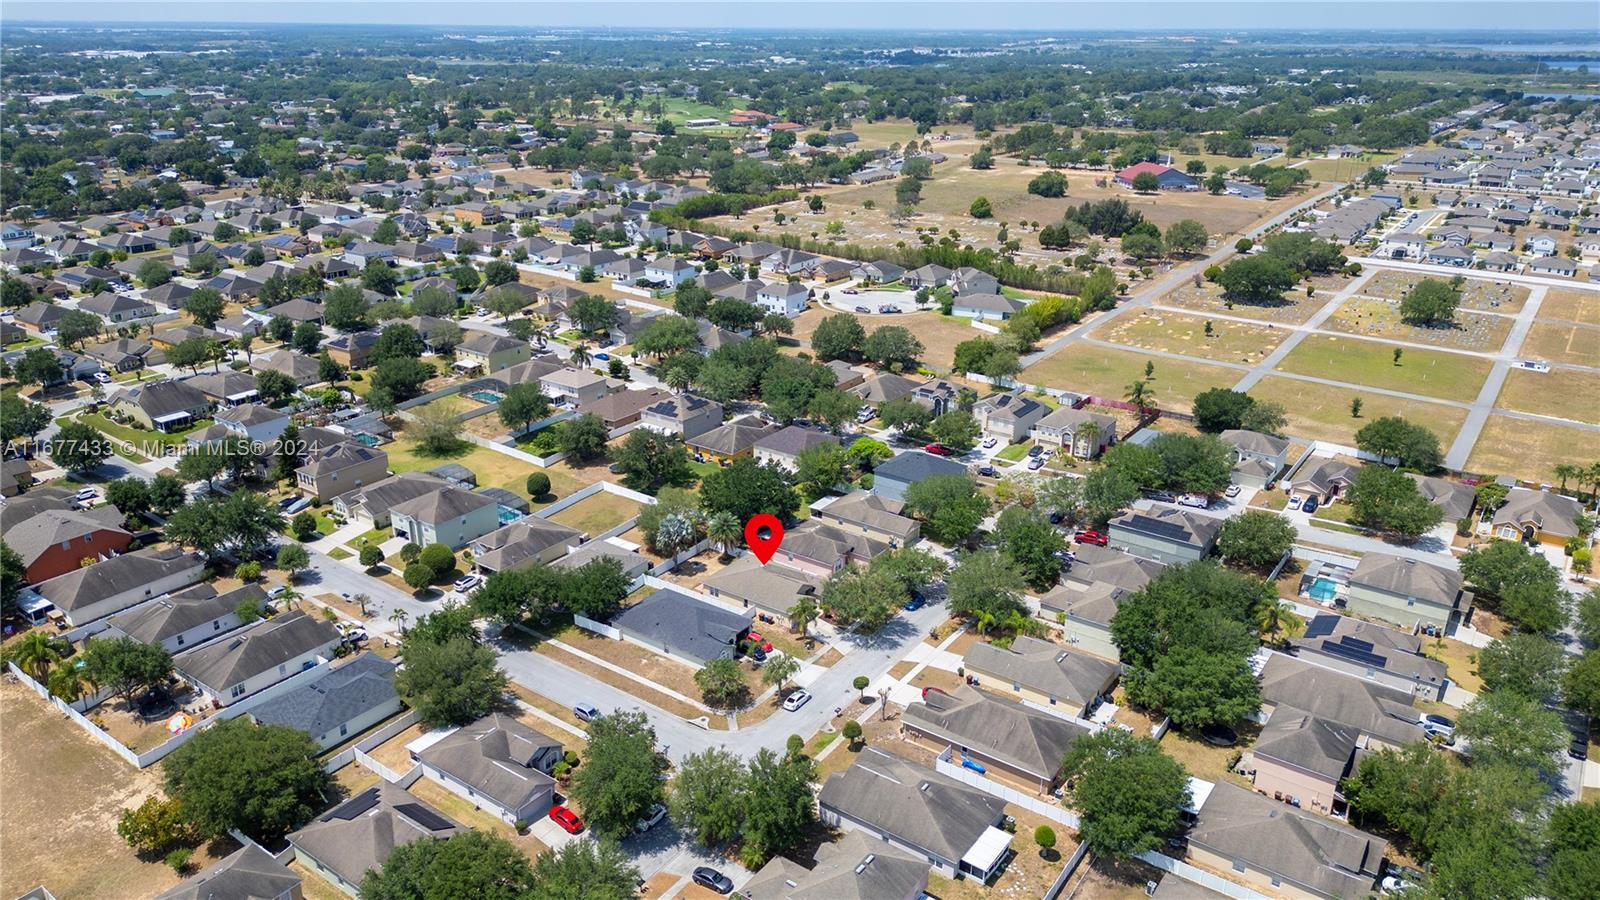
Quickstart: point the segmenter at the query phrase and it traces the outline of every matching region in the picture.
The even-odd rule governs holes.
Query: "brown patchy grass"
[[[1481,432],[1466,466],[1471,472],[1514,475],[1535,482],[1555,482],[1554,465],[1561,464],[1588,465],[1595,462],[1597,441],[1595,432],[1552,423],[1538,422],[1492,414]]]
[[[1239,735],[1239,743],[1233,747],[1217,747],[1174,727],[1170,729],[1160,742],[1161,749],[1184,766],[1191,775],[1212,782],[1227,780],[1242,786],[1250,786],[1248,780],[1232,774],[1230,764],[1242,751],[1250,746],[1259,732],[1260,726],[1246,722],[1234,726]]]
[[[1600,328],[1567,323],[1536,320],[1528,332],[1520,349],[1520,355],[1558,363],[1600,367]]]
[[[571,709],[558,703],[519,684],[513,682],[508,688],[518,699],[575,727],[582,731],[588,727],[572,713]],[[560,739],[564,745],[587,743],[569,732],[556,728],[534,716],[525,714],[524,718],[531,726]]]
[[[1165,877],[1177,877],[1163,874],[1160,870],[1138,860],[1116,861],[1109,857],[1091,856],[1074,875],[1075,895],[1092,900],[1142,900],[1146,897],[1145,886],[1147,882],[1159,882]]]
[[[1007,805],[1006,812],[1016,820],[1016,832],[1011,842],[1013,857],[997,876],[992,886],[986,886],[970,878],[952,880],[935,873],[930,875],[929,892],[945,900],[991,900],[995,897],[1043,897],[1078,844],[1069,828],[1043,816],[1014,805]],[[1034,831],[1041,825],[1049,826],[1057,838],[1049,860],[1041,857],[1038,845],[1034,841]]]
[[[1496,280],[1491,277],[1473,277],[1468,275],[1462,285],[1462,308],[1514,314],[1522,309],[1531,294],[1531,289],[1525,286]],[[1363,287],[1362,294],[1399,301],[1418,282],[1428,277],[1416,272],[1393,270],[1380,270]]]
[[[535,648],[537,652],[551,657],[561,664],[582,674],[605,682],[663,710],[685,719],[692,719],[708,716],[703,711],[668,695],[649,688],[548,642],[543,642]],[[710,721],[712,729],[726,729],[726,720],[722,716],[710,715]],[[698,688],[694,688],[694,693],[684,692],[686,696],[698,696]],[[637,673],[651,679],[651,674],[642,671]],[[563,640],[572,637],[568,634]]]
[[[1451,638],[1437,638],[1425,642],[1422,648],[1425,656],[1443,662],[1447,665],[1449,678],[1465,690],[1475,693],[1483,692],[1484,684],[1476,669],[1476,648]]]
[[[1541,303],[1537,321],[1558,320],[1596,326],[1600,326],[1600,292],[1582,290],[1553,288],[1548,291]]]
[[[1195,310],[1204,313],[1222,314],[1283,324],[1301,324],[1309,320],[1323,304],[1315,298],[1305,298],[1303,290],[1284,294],[1285,302],[1277,305],[1230,304],[1224,299],[1222,287],[1203,280],[1199,286],[1187,280],[1157,300],[1161,305]]]
[[[5,815],[0,817],[0,851],[6,862],[0,866],[0,894],[16,897],[43,883],[58,897],[146,898],[172,887],[181,879],[161,861],[142,862],[115,831],[122,808],[137,806],[159,790],[162,777],[160,765],[143,770],[134,769],[22,685],[8,678],[0,687],[0,785],[6,785]],[[192,860],[196,867],[207,866],[236,848],[229,845],[201,845]]]
[[[942,316],[936,311],[888,316],[856,314],[814,304],[796,317],[793,338],[808,342],[821,321],[831,315],[842,314],[855,317],[870,334],[874,329],[886,325],[898,325],[911,331],[924,347],[922,362],[931,366],[948,369],[952,363],[956,344],[978,337],[992,336],[969,325],[966,319]]]
[[[406,772],[415,764],[406,748],[407,744],[425,734],[429,730],[418,722],[368,752],[369,756],[398,774]]]
[[[1496,405],[1503,408],[1592,423],[1600,424],[1600,373],[1571,369],[1556,369],[1543,373],[1512,369],[1507,377]],[[1600,436],[1594,436],[1594,446],[1600,446]]]
[[[640,503],[626,497],[608,492],[602,492],[586,498],[550,517],[550,520],[576,529],[592,537],[620,524],[628,519],[638,515],[642,507]]]
[[[1427,427],[1439,436],[1441,445],[1447,447],[1465,420],[1466,411],[1456,407],[1365,392],[1358,388],[1340,388],[1276,376],[1267,376],[1249,391],[1254,398],[1283,403],[1289,420],[1286,431],[1302,438],[1332,441],[1348,445],[1353,443],[1356,432],[1367,423],[1383,416],[1400,416]],[[1353,418],[1350,414],[1351,401],[1357,396],[1363,400],[1362,418]]]
[[[1391,338],[1417,344],[1480,352],[1497,352],[1503,345],[1514,321],[1510,317],[1461,309],[1456,314],[1454,324],[1444,327],[1433,327],[1407,324],[1400,319],[1399,303],[1362,297],[1353,297],[1339,307],[1323,326],[1328,330],[1380,338]]]
[[[1203,363],[1151,358],[1138,352],[1080,343],[1067,346],[1026,369],[1020,377],[1027,382],[1121,400],[1132,382],[1143,379],[1146,361],[1155,363],[1155,375],[1150,382],[1159,407],[1188,411],[1196,394],[1214,387],[1231,387],[1243,375],[1241,371]]]
[[[1288,333],[1273,329],[1226,320],[1209,320],[1202,317],[1158,311],[1143,311],[1135,316],[1124,316],[1111,321],[1108,327],[1096,330],[1095,336],[1133,348],[1160,351],[1244,364],[1256,364],[1281,343]],[[1206,325],[1211,325],[1212,332],[1207,336]]]

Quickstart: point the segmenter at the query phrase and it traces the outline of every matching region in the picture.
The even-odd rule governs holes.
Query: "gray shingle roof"
[[[965,465],[921,451],[912,451],[899,454],[876,467],[874,471],[875,480],[890,479],[908,484],[914,483],[939,475],[966,475]]]
[[[1361,585],[1404,597],[1411,597],[1448,607],[1455,607],[1471,597],[1461,591],[1463,579],[1459,571],[1438,566],[1408,557],[1402,557],[1373,551],[1363,556],[1350,578],[1351,585]]]
[[[745,417],[721,425],[687,441],[688,446],[722,455],[732,455],[748,451],[762,439],[782,430],[782,426],[753,417]]]
[[[1078,738],[1089,733],[1088,729],[1051,714],[962,685],[949,692],[929,692],[922,701],[910,704],[902,717],[906,727],[979,754],[1039,779],[1050,779],[1055,776],[1067,751]]]
[[[550,788],[554,780],[533,765],[534,760],[549,747],[562,747],[560,741],[507,716],[498,713],[487,716],[457,730],[421,751],[419,756],[422,761],[471,787],[507,809],[520,809],[539,793]]]
[[[350,884],[360,884],[368,870],[381,868],[395,848],[423,839],[450,837],[462,828],[434,808],[398,786],[381,781],[377,785],[357,794],[290,835],[289,840],[298,850],[307,854]]]
[[[223,618],[236,611],[240,604],[247,600],[254,600],[258,607],[265,604],[265,592],[258,584],[247,584],[221,595],[209,584],[201,583],[130,611],[111,617],[108,624],[129,637],[147,644],[155,644],[196,627]]]
[[[175,549],[161,550],[154,549],[129,553],[64,574],[35,585],[32,589],[63,611],[70,612],[165,578],[182,570],[201,566],[204,560],[196,553],[184,553]]]
[[[1033,691],[1040,692],[1078,706],[1086,706],[1114,683],[1120,668],[1114,663],[1072,651],[1052,642],[1023,635],[1016,637],[1009,649],[980,641],[972,645],[963,660],[966,667],[989,673]]]
[[[926,884],[929,867],[927,861],[858,831],[848,831],[837,841],[822,844],[817,850],[815,864],[809,870],[784,857],[775,857],[741,888],[741,895],[752,900],[876,900],[914,896]]]
[[[39,509],[37,513],[13,499],[7,505],[5,541],[22,559],[25,567],[33,563],[52,547],[80,537],[103,531],[128,534],[121,526],[122,514],[113,507],[105,507],[92,511],[73,510],[64,501],[61,508]],[[110,510],[111,516],[101,511]]]
[[[753,611],[735,612],[676,591],[663,589],[656,591],[614,617],[611,624],[620,629],[638,634],[679,654],[698,660],[711,660],[727,654],[738,636],[749,630]]]
[[[302,884],[302,878],[270,855],[258,845],[252,843],[158,896],[154,900],[278,900]]]
[[[1209,849],[1226,859],[1243,861],[1252,867],[1274,873],[1288,881],[1325,896],[1343,898],[1364,897],[1371,893],[1382,867],[1387,841],[1316,814],[1302,811],[1225,782],[1217,784],[1199,813],[1199,821],[1190,832],[1189,843]]]
[[[339,636],[332,624],[312,618],[303,611],[297,610],[271,619],[259,621],[229,637],[178,654],[174,659],[175,667],[193,680],[218,693],[318,647],[336,642]]]
[[[932,852],[949,861],[959,861],[1004,811],[1005,801],[973,787],[869,746],[848,770],[830,776],[820,792],[820,805],[900,838],[904,842]]]
[[[371,711],[393,704],[397,697],[394,682],[396,665],[371,653],[364,653],[342,665],[328,671],[316,680],[298,687],[252,709],[251,714],[259,723],[284,725],[304,731],[316,738]]]
[[[450,487],[433,491],[395,505],[390,510],[391,514],[405,515],[420,522],[437,523],[453,518],[466,515],[484,507],[497,505],[492,499],[457,488]]]
[[[1289,706],[1280,706],[1272,714],[1251,749],[1255,755],[1291,765],[1333,780],[1343,777],[1355,752],[1359,733],[1356,729],[1312,715]]]

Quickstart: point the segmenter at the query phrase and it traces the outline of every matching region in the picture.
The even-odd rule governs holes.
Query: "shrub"
[[[851,719],[844,724],[842,731],[842,735],[853,747],[859,744],[863,736],[863,731],[862,727],[858,721]]]
[[[367,544],[361,548],[359,556],[359,561],[363,567],[370,569],[382,563],[384,556],[379,546],[371,544]]]
[[[237,567],[236,574],[241,580],[247,583],[254,582],[260,578],[262,566],[259,562],[251,560],[241,564]]]
[[[423,548],[418,558],[417,562],[432,569],[438,577],[450,572],[455,566],[456,559],[452,550],[446,545],[435,543]]]
[[[183,874],[188,871],[192,854],[192,850],[188,848],[177,848],[168,853],[165,857],[165,861],[177,874]]]
[[[309,512],[301,512],[294,517],[290,526],[296,539],[303,541],[307,540],[317,533],[317,523],[315,515]]]
[[[421,590],[431,584],[436,576],[435,570],[419,561],[406,566],[403,575],[403,581],[415,590]]]
[[[411,563],[417,561],[422,551],[421,546],[414,543],[409,542],[401,548],[400,553],[401,560],[406,563]]]
[[[536,472],[529,475],[526,481],[526,490],[532,498],[539,498],[551,493],[551,481],[548,475]]]

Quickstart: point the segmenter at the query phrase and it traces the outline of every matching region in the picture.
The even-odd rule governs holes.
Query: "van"
[[[1186,493],[1178,497],[1177,503],[1182,506],[1200,509],[1205,509],[1209,507],[1209,499],[1205,494]]]
[[[573,713],[579,720],[587,723],[592,721],[600,716],[600,711],[593,705],[586,703],[579,703],[573,707]]]

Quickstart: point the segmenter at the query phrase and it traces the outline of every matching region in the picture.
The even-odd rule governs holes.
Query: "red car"
[[[569,809],[561,805],[552,806],[548,816],[570,834],[577,835],[583,831],[584,825],[580,818]]]
[[[930,443],[924,446],[925,452],[940,456],[948,456],[952,454],[952,450],[938,443]]]
[[[747,640],[760,646],[764,652],[773,652],[773,646],[770,641],[766,641],[760,633],[752,631],[747,633]]]
[[[1074,540],[1079,543],[1093,544],[1099,546],[1106,546],[1108,543],[1108,538],[1105,534],[1092,530],[1082,530],[1075,534]]]
[[[921,697],[925,700],[929,693],[934,692],[943,694],[947,692],[935,686],[927,686],[922,689]]]

